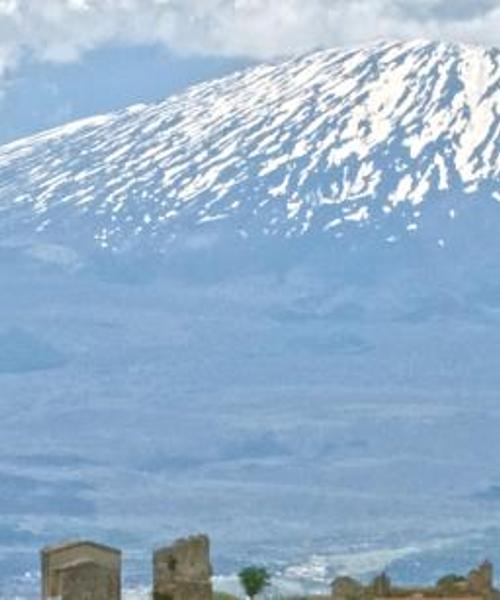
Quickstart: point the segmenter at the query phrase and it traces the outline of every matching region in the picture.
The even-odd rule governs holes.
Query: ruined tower
[[[203,534],[176,541],[173,545],[155,551],[153,557],[153,600],[212,600],[212,586],[211,582],[212,570],[209,553],[209,538]]]
[[[493,565],[488,561],[486,561],[470,572],[467,578],[468,588],[471,593],[479,595],[487,599],[492,595],[493,589]]]
[[[121,590],[121,552],[113,548],[87,541],[78,541],[47,547],[41,551],[42,592],[42,600],[120,600]]]

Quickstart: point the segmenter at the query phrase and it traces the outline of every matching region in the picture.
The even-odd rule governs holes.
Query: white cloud
[[[486,45],[500,45],[500,0],[103,0],[0,0],[0,75],[8,68],[13,68],[21,56],[29,54],[42,61],[69,61],[77,59],[84,52],[107,43],[151,44],[160,43],[182,52],[210,54],[241,55],[264,58],[321,47],[363,43],[378,38],[425,37],[482,43]]]

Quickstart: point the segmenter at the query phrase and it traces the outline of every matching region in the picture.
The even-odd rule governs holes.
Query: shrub
[[[461,584],[467,580],[464,577],[454,574],[450,574],[445,576],[438,580],[437,585],[438,587],[447,588],[453,587]]]

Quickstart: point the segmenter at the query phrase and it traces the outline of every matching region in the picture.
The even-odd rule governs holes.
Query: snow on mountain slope
[[[4,236],[25,224],[41,233],[65,229],[74,235],[76,222],[79,231],[102,246],[119,248],[136,238],[169,241],[185,228],[225,221],[243,236],[259,233],[294,236],[317,230],[341,237],[348,231],[371,224],[390,241],[392,231],[383,225],[396,222],[397,233],[416,234],[427,206],[441,199],[453,202],[445,214],[453,220],[461,202],[476,198],[492,203],[500,200],[500,50],[417,41],[406,43],[381,43],[366,49],[323,51],[275,65],[263,65],[221,80],[196,86],[186,93],[154,106],[139,105],[121,112],[80,121],[0,148],[0,227]]]

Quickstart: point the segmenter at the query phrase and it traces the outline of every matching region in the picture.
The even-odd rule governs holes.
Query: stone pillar
[[[42,600],[120,600],[121,594],[121,554],[119,550],[91,542],[82,541],[61,544],[44,548],[41,553],[42,591],[41,596]]]
[[[153,557],[153,600],[212,600],[212,585],[211,581],[212,571],[209,552],[210,551],[209,538],[203,534],[176,541],[173,545],[155,551]]]

